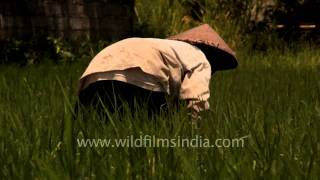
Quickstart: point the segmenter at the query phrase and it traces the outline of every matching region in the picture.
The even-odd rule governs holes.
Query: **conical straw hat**
[[[200,48],[205,54],[215,70],[221,70],[232,69],[237,67],[238,63],[236,58],[235,53],[215,31],[207,24],[202,25],[198,26],[176,35],[172,36],[166,39],[183,41],[194,45]]]

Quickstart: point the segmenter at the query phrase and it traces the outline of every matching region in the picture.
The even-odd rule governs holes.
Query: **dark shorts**
[[[120,112],[124,111],[125,107],[129,108],[132,113],[136,107],[142,107],[147,108],[149,113],[158,113],[163,110],[165,111],[168,107],[167,102],[168,95],[164,92],[157,92],[144,89],[137,86],[126,83],[120,81],[110,80],[105,80],[103,81],[98,81],[89,85],[87,88],[80,92],[79,97],[79,101],[82,106],[86,107],[91,106],[95,108],[100,111],[104,111],[106,109],[112,113],[116,111]]]

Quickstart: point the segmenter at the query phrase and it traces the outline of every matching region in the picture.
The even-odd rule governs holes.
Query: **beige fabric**
[[[93,82],[101,80],[117,80],[135,85],[149,90],[166,92],[170,95],[177,96],[181,99],[190,100],[190,106],[197,111],[209,108],[208,100],[210,96],[209,86],[211,75],[211,67],[203,52],[194,46],[184,42],[172,40],[149,38],[128,38],[113,44],[104,49],[94,57],[80,79],[78,92],[84,89]]]
[[[163,92],[162,86],[154,76],[145,73],[139,68],[129,68],[131,69],[121,70],[117,70],[104,72],[96,73],[86,76],[84,80],[83,79],[82,89],[86,88],[87,87],[92,83],[103,80],[115,80],[120,81],[139,86],[139,87],[153,91]]]

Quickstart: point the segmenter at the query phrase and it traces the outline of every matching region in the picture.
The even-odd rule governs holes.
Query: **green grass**
[[[76,100],[75,92],[77,80],[87,65],[87,61],[56,65],[52,64],[42,64],[22,68],[15,66],[0,66],[0,176],[5,179],[162,179],[254,179],[258,178],[275,179],[318,179],[320,175],[319,143],[320,115],[320,84],[319,80],[320,64],[320,50],[315,48],[306,48],[295,52],[288,50],[283,52],[275,50],[264,53],[242,52],[238,54],[240,64],[237,70],[220,72],[213,77],[211,85],[211,110],[204,114],[199,130],[193,127],[185,111],[175,112],[167,116],[161,116],[151,120],[145,116],[145,109],[139,109],[134,115],[126,114],[121,122],[115,114],[110,122],[104,123],[100,117],[94,114],[84,117],[79,115],[76,121],[72,119],[73,106]],[[138,136],[142,134],[153,135],[164,138],[204,136],[213,141],[218,138],[237,138],[248,135],[244,148],[82,148],[77,146],[76,138],[125,138],[129,135]]]
[[[79,52],[86,51],[75,56],[85,59],[73,62],[65,61],[59,65],[46,62],[21,68],[14,65],[0,65],[0,177],[4,179],[318,179],[320,175],[320,140],[320,84],[319,80],[320,64],[320,52],[319,48],[302,45],[295,49],[273,48],[263,53],[243,50],[243,46],[251,47],[260,46],[260,49],[265,49],[264,45],[275,44],[280,48],[282,41],[274,43],[274,34],[261,33],[251,40],[245,32],[246,22],[242,22],[243,17],[230,17],[233,4],[221,7],[220,1],[205,0],[206,4],[203,22],[209,23],[233,48],[238,49],[239,67],[232,71],[219,72],[212,77],[211,90],[211,110],[204,114],[199,129],[194,128],[185,110],[174,112],[167,116],[160,116],[150,120],[146,115],[146,109],[138,108],[136,114],[125,114],[121,122],[117,114],[111,116],[111,121],[105,123],[102,117],[94,113],[73,119],[73,107],[77,99],[75,93],[78,79],[88,63],[88,55],[93,56],[96,52],[85,44],[80,46]],[[218,138],[236,138],[247,136],[244,148],[79,148],[76,138],[125,138],[131,135],[138,137],[142,135],[154,135],[160,138],[188,137],[192,138],[200,135],[213,141]],[[177,1],[167,0],[136,0],[137,21],[136,28],[138,35],[152,37],[166,37],[188,28],[194,24],[183,24],[184,10]]]

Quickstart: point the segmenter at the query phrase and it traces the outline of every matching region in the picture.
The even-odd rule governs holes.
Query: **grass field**
[[[212,80],[211,110],[204,115],[199,128],[193,128],[185,111],[175,112],[167,116],[159,116],[152,120],[145,116],[145,109],[138,109],[134,115],[126,114],[121,122],[116,115],[112,116],[112,120],[105,123],[99,116],[95,115],[85,117],[79,116],[76,120],[72,119],[73,106],[76,100],[75,91],[78,79],[89,61],[85,60],[68,64],[41,64],[22,68],[13,65],[0,67],[0,176],[4,179],[147,179],[255,179],[259,178],[274,179],[318,179],[320,175],[320,130],[320,53],[319,49],[311,47],[294,51],[288,50],[283,51],[275,50],[263,53],[255,52],[238,52],[240,65],[236,70],[217,73]],[[220,138],[237,138],[246,136],[244,148],[181,148],[154,148],[150,147],[140,148],[127,147],[115,148],[86,148],[77,146],[77,138],[125,138],[131,135],[137,137],[141,135],[154,135],[160,138],[191,137],[201,136],[213,140]]]

